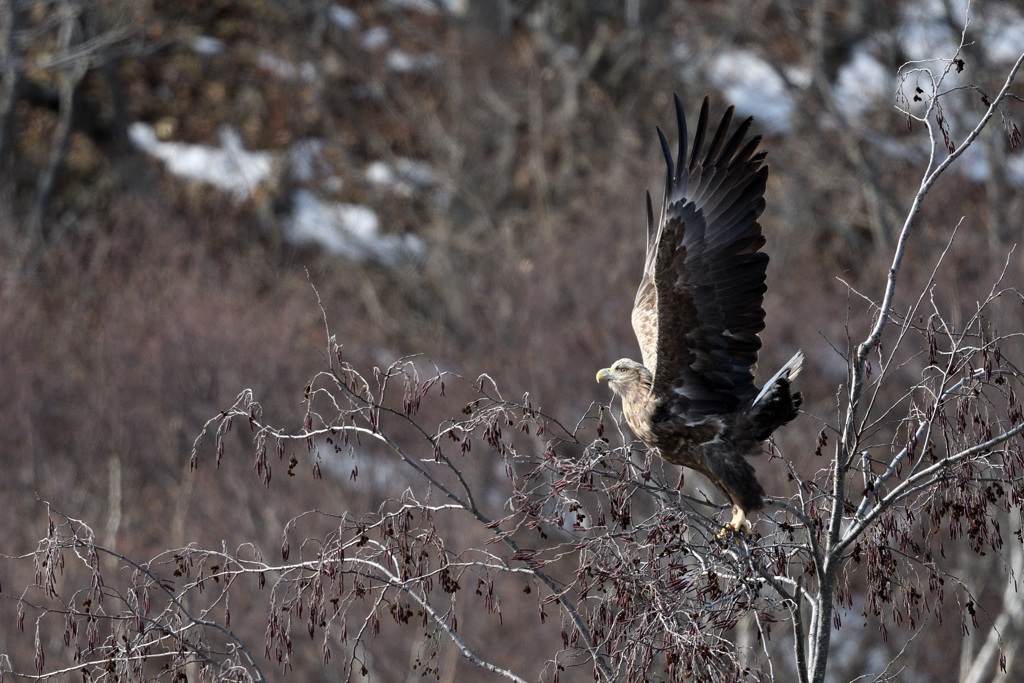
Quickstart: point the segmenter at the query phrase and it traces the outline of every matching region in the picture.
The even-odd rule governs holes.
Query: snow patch
[[[220,39],[213,37],[200,35],[193,38],[191,45],[193,50],[198,54],[209,56],[220,54],[225,50],[225,43]]]
[[[338,4],[333,4],[328,10],[328,17],[334,24],[343,29],[351,31],[359,28],[361,24],[359,17],[354,11]]]
[[[388,68],[397,73],[420,73],[431,70],[437,67],[439,63],[438,57],[432,53],[424,53],[417,55],[413,55],[399,49],[395,48],[388,51],[386,58],[386,64]]]
[[[952,31],[945,18],[946,12],[942,0],[923,0],[909,3],[905,6],[900,24],[896,29],[900,46],[909,59],[916,60],[952,57],[959,45],[960,33]],[[958,23],[966,17],[965,13],[954,7],[954,15]],[[959,4],[959,0],[954,0],[953,4]]]
[[[303,184],[311,182],[316,178],[330,173],[330,168],[323,158],[323,141],[315,138],[296,141],[288,150],[288,168],[292,179]]]
[[[992,21],[985,27],[982,47],[986,52],[988,59],[994,62],[1015,62],[1024,51],[1024,13],[1007,6],[990,6],[991,14],[987,17]]]
[[[876,59],[863,47],[858,47],[853,50],[850,61],[839,69],[833,91],[838,107],[850,118],[860,117],[872,111],[876,111],[885,100],[891,96],[895,81],[894,77],[884,65]]]
[[[373,161],[365,168],[365,175],[368,181],[372,184],[404,197],[411,197],[418,193],[429,189],[437,184],[436,174],[431,166],[427,162],[402,157],[398,157],[393,165],[383,161]]]
[[[376,51],[389,43],[390,39],[390,34],[386,28],[378,26],[370,27],[363,35],[361,44],[363,48],[368,51]]]
[[[466,12],[468,8],[468,0],[389,0],[388,4],[397,8],[418,11],[425,14],[431,15],[435,15],[441,12],[457,16],[463,16]]]
[[[298,65],[274,55],[269,52],[262,51],[257,58],[257,65],[269,73],[283,80],[295,80],[300,79],[307,82],[315,82],[317,75],[317,69],[311,61],[305,61]]]
[[[745,116],[755,115],[760,126],[770,131],[778,133],[788,131],[795,104],[785,80],[773,66],[753,53],[741,50],[724,53],[709,66],[709,76],[715,85],[736,108],[737,112]],[[794,68],[785,75],[794,82],[804,80],[805,74]]]
[[[220,128],[221,148],[177,142],[164,142],[159,140],[152,126],[142,122],[135,122],[128,127],[129,138],[136,147],[163,162],[168,171],[174,175],[210,184],[220,189],[230,192],[237,200],[241,201],[251,196],[259,186],[272,176],[274,155],[268,152],[248,151],[243,148],[240,136],[234,129],[227,127]]]
[[[284,225],[284,236],[287,242],[300,246],[319,245],[333,253],[358,261],[373,261],[392,268],[425,252],[423,241],[412,235],[380,234],[380,219],[372,209],[360,205],[322,201],[311,192],[300,188],[292,196],[292,214],[286,218]]]
[[[953,57],[961,39],[961,26],[968,15],[968,0],[950,0],[950,12],[947,16],[946,0],[919,0],[906,5],[897,34],[902,48],[911,59],[918,60]],[[990,3],[984,12],[970,11],[971,34],[978,37],[975,41],[977,48],[983,50],[988,61],[997,63],[1015,61],[1024,51],[1024,13],[1011,3]]]

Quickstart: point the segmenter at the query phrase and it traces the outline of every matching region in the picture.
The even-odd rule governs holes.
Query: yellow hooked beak
[[[610,368],[606,368],[599,370],[596,376],[596,381],[599,382],[603,380],[611,380],[615,375],[614,371]]]

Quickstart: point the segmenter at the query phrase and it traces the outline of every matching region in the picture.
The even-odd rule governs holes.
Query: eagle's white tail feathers
[[[758,404],[770,391],[779,380],[784,377],[791,381],[797,376],[802,368],[804,357],[802,351],[797,351],[772,377],[769,381],[765,383],[757,396],[753,402],[754,405]]]

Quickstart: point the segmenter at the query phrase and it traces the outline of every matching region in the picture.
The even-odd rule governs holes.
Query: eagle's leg
[[[732,533],[740,534],[748,537],[752,536],[752,524],[746,517],[744,512],[741,508],[734,504],[732,507],[733,515],[732,519],[728,525],[726,525],[718,535],[718,538],[723,538]]]

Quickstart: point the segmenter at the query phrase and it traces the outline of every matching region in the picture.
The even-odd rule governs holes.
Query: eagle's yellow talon
[[[733,518],[719,533],[715,538],[722,540],[730,536],[735,535],[747,538],[752,537],[752,524],[746,517],[744,512],[738,507],[733,505]]]

